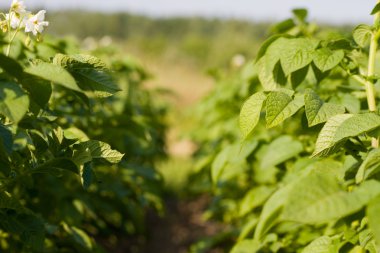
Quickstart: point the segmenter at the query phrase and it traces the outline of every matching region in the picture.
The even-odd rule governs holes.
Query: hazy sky
[[[193,15],[213,17],[215,16],[220,17],[246,18],[255,20],[272,19],[280,20],[289,16],[289,12],[292,8],[299,7],[307,7],[310,11],[311,19],[326,21],[337,23],[346,22],[352,23],[363,22],[370,22],[370,18],[369,14],[376,1],[374,0],[24,0],[25,4],[32,7],[43,7],[49,10],[67,8],[76,8],[106,11],[125,11],[141,13],[156,16],[166,16]],[[0,6],[5,7],[10,0],[0,0]]]

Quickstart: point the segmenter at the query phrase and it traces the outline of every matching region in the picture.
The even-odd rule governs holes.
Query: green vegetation
[[[22,3],[14,0],[8,13],[0,18],[0,64],[0,252],[144,252],[153,248],[158,252],[179,251],[186,247],[191,253],[220,252],[243,253],[253,252],[306,253],[328,252],[375,253],[380,251],[380,194],[379,137],[380,121],[378,101],[380,72],[376,68],[380,30],[380,3],[373,8],[374,25],[358,25],[351,34],[346,27],[319,26],[308,21],[306,9],[295,9],[291,18],[274,25],[232,20],[211,20],[199,18],[156,19],[126,14],[108,14],[69,12],[50,14],[46,23],[43,10],[34,15],[26,12]],[[183,88],[181,81],[206,70],[215,83],[213,89],[196,106],[196,91],[203,83],[192,84],[171,107],[162,99]],[[192,69],[172,76],[177,81],[163,89],[151,89],[152,75],[130,53],[159,63],[164,76],[180,67]],[[190,136],[192,143],[175,144],[177,136]],[[172,234],[186,243],[173,248]],[[151,233],[160,235],[158,241],[149,245]],[[47,25],[55,37],[41,35]],[[71,34],[75,39],[58,37]]]
[[[378,200],[380,192],[378,157],[378,131],[380,124],[377,105],[378,75],[375,66],[380,23],[379,14],[379,4],[372,13],[375,21],[373,26],[359,25],[353,32],[353,37],[327,33],[308,23],[306,10],[293,10],[294,18],[278,24],[278,34],[274,34],[263,43],[255,60],[238,73],[227,79],[218,80],[219,86],[198,106],[199,124],[205,126],[204,131],[194,132],[194,137],[201,146],[197,154],[199,172],[193,178],[194,190],[205,192],[212,191],[215,197],[208,212],[209,217],[229,224],[230,235],[226,241],[230,243],[231,253],[261,252],[378,252],[380,245],[378,214]]]

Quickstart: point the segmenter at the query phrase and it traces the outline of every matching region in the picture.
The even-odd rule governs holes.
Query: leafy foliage
[[[44,42],[39,43],[32,41],[30,45],[24,45],[16,39],[13,43],[22,45],[19,51],[11,51],[10,56],[0,54],[0,211],[0,252],[105,252],[104,248],[97,242],[96,237],[109,238],[119,231],[131,236],[145,233],[144,215],[148,209],[163,210],[160,197],[161,177],[154,169],[156,161],[165,156],[164,143],[165,124],[163,118],[166,110],[151,99],[152,94],[140,86],[150,76],[135,60],[114,55],[107,55],[107,64],[100,59],[106,57],[100,53],[92,56],[72,53],[81,51],[71,42],[47,37]],[[1,36],[1,45],[8,45]]]
[[[213,181],[204,191],[211,190],[215,197],[207,213],[209,218],[217,219],[229,224],[231,229],[238,236],[229,238],[236,243],[230,247],[233,252],[378,252],[380,243],[379,235],[378,206],[380,193],[379,170],[378,131],[380,127],[379,115],[370,102],[379,98],[372,91],[379,73],[372,73],[375,46],[378,39],[379,28],[376,22],[374,26],[360,25],[353,32],[352,38],[335,34],[331,36],[307,21],[307,12],[303,10],[294,10],[294,17],[281,22],[272,29],[273,34],[261,47],[254,62],[247,65],[228,79],[217,81],[222,84],[228,81],[229,85],[219,85],[211,97],[206,98],[200,106],[200,123],[208,122],[208,131],[218,131],[218,137],[211,137],[199,132],[193,137],[202,145],[195,156],[199,159],[198,172],[194,177],[195,182],[207,182],[209,170]],[[239,121],[233,122],[232,110],[239,114],[239,104],[241,109]],[[232,165],[226,178],[219,175],[227,166]],[[240,145],[243,156],[236,154],[235,148]],[[224,103],[228,103],[228,113],[222,116],[221,111],[226,111]],[[237,122],[239,122],[243,139],[238,133]],[[211,115],[215,115],[211,123],[205,119]],[[372,12],[378,13],[378,5]],[[239,156],[239,163],[233,162]],[[253,148],[245,148],[251,144]]]

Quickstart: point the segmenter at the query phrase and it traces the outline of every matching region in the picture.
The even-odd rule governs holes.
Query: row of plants
[[[99,50],[92,55],[84,54],[76,43],[69,40],[42,37],[42,32],[49,24],[45,19],[45,10],[32,14],[26,9],[23,2],[13,0],[9,12],[1,15],[0,56],[0,252],[106,252],[127,236],[145,234],[145,214],[151,208],[160,212],[163,208],[160,197],[162,178],[154,169],[156,161],[165,156],[165,146],[164,135],[166,128],[164,120],[165,108],[157,102],[157,94],[144,90],[142,83],[151,76],[134,59],[121,57],[114,49]]]
[[[236,73],[227,77],[218,76],[216,89],[195,109],[203,129],[194,133],[192,138],[201,146],[195,155],[197,172],[192,176],[193,190],[199,192],[212,192],[214,197],[205,217],[225,222],[227,228],[209,244],[198,244],[193,247],[193,252],[205,252],[219,243],[228,244],[232,253],[273,252],[380,252],[380,225],[379,138],[380,118],[376,101],[379,75],[374,66],[378,58],[377,50],[380,33],[380,4],[376,4],[371,14],[374,18],[374,25],[358,25],[351,35],[322,30],[307,21],[307,10],[299,9],[293,11],[294,16],[274,26],[273,35],[262,44],[255,60]]]

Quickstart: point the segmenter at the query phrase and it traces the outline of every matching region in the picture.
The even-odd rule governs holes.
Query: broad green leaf
[[[24,116],[28,110],[29,106],[29,98],[27,94],[20,88],[18,84],[9,82],[0,82],[0,114],[2,114],[9,118],[12,122],[18,123]]]
[[[280,62],[281,55],[284,49],[284,44],[289,40],[284,37],[273,37],[273,41],[269,40],[267,41],[267,45],[264,44],[262,48],[265,53],[261,58],[257,61],[256,66],[260,82],[264,89],[268,91],[270,90],[274,90],[280,86],[285,85],[287,81]]]
[[[282,47],[281,57],[280,57],[282,69],[283,69],[286,76],[298,70],[303,68],[312,62],[314,55],[314,51],[320,42],[315,40],[304,38],[293,38],[291,39],[287,39]]]
[[[286,85],[286,78],[281,67],[281,65],[278,61],[273,67],[269,62],[268,64],[268,60],[269,56],[264,56],[256,63],[256,67],[258,72],[258,76],[261,84],[264,90],[266,91],[270,91],[275,90],[282,85]]]
[[[360,112],[361,104],[360,99],[357,97],[349,93],[345,93],[347,94],[342,94],[339,97],[340,104],[344,106],[347,110],[350,113],[354,113],[352,114],[358,113]]]
[[[344,190],[336,177],[330,173],[322,172],[315,172],[306,177],[293,186],[283,210],[281,217],[282,220],[289,221],[311,224],[319,224],[342,218],[358,211],[366,205],[370,201],[380,193],[380,183],[375,181],[369,181],[365,182],[350,193]]]
[[[339,251],[339,241],[335,241],[335,240],[328,236],[323,236],[318,238],[311,242],[308,246],[303,249],[302,253],[335,253]]]
[[[232,249],[230,253],[254,253],[259,252],[262,246],[261,245],[258,241],[254,240],[244,240],[242,241],[237,243]]]
[[[66,70],[63,67],[55,65],[50,63],[44,62],[42,62],[42,61],[32,65],[25,69],[25,72],[32,75],[36,76],[48,81],[58,84],[67,88],[73,90],[81,92],[82,91],[78,86],[75,80],[71,74]]]
[[[21,65],[15,60],[5,55],[0,53],[0,68],[10,75],[20,80],[23,74],[23,69]]]
[[[106,64],[102,62],[99,58],[93,56],[85,55],[69,55],[57,54],[53,60],[53,63],[66,69],[73,75],[78,84],[82,90],[93,92],[96,96],[101,97],[107,97],[112,95],[118,91],[120,91],[119,87],[115,84],[113,79],[109,73]]]
[[[295,140],[290,136],[281,136],[270,143],[266,150],[266,152],[262,155],[260,164],[260,168],[264,169],[275,166],[296,156],[303,151],[303,146],[299,141]]]
[[[295,89],[299,86],[299,85],[303,83],[307,76],[309,71],[309,66],[307,66],[303,68],[292,73],[291,74],[290,78],[291,84],[294,90]]]
[[[278,39],[283,37],[283,35],[279,35],[277,34],[270,37],[262,43],[262,44],[257,54],[256,61],[256,62],[260,60],[266,53],[269,46]]]
[[[277,224],[280,220],[281,213],[285,203],[287,203],[287,199],[291,196],[291,192],[294,186],[295,186],[304,180],[304,178],[310,176],[308,175],[314,171],[327,171],[327,174],[337,170],[342,165],[336,161],[328,160],[323,160],[311,164],[307,167],[301,170],[296,176],[290,177],[290,181],[284,186],[275,192],[269,199],[265,204],[261,213],[260,217],[259,222],[255,231],[254,238],[257,240],[262,240],[266,234],[273,226]]]
[[[93,92],[97,97],[108,97],[121,90],[114,81],[110,74],[105,71],[98,70],[89,68],[82,68],[80,69],[71,70],[72,75],[74,76],[82,90]]]
[[[345,107],[340,105],[329,103],[324,103],[314,91],[310,89],[308,89],[305,95],[305,111],[308,122],[309,127],[325,122],[330,118],[338,114],[343,114],[345,111]]]
[[[266,118],[267,128],[270,128],[276,126],[281,123],[288,118],[295,114],[304,104],[303,95],[297,95],[293,98],[287,94],[283,92],[274,91],[269,94],[266,100]]]
[[[366,47],[369,43],[370,39],[372,35],[372,30],[371,26],[365,25],[366,24],[361,24],[356,27],[353,32],[353,36],[356,43],[361,47]]]
[[[380,126],[380,116],[373,113],[368,113],[364,114],[340,114],[333,117],[329,119],[322,129],[318,137],[316,144],[315,150],[312,156],[326,156],[334,152],[345,141],[349,138],[357,136],[373,130]]]
[[[111,149],[110,145],[106,143],[100,141],[92,140],[88,140],[90,141],[83,142],[79,144],[74,145],[76,152],[74,152],[74,159],[77,163],[78,159],[77,157],[81,155],[75,155],[77,153],[86,153],[86,156],[90,156],[91,160],[82,160],[82,164],[86,163],[92,160],[93,159],[103,159],[111,163],[116,163],[120,162],[124,155],[118,151]]]
[[[293,184],[288,184],[275,192],[266,202],[261,213],[260,218],[255,231],[254,236],[255,240],[261,241],[267,232],[279,221],[279,217],[281,213],[283,206],[285,203]]]
[[[344,51],[342,50],[333,51],[327,48],[322,48],[315,51],[313,61],[316,66],[323,72],[327,71],[333,68],[339,64],[342,61],[344,57]]]
[[[78,167],[76,165],[71,159],[67,158],[55,158],[51,160],[50,160],[39,166],[38,166],[31,171],[33,173],[48,173],[52,170],[56,169],[67,170],[77,174],[79,173]]]
[[[44,108],[49,101],[52,93],[52,87],[51,82],[46,80],[30,74],[24,73],[22,80],[20,81],[22,85],[29,93],[32,101],[34,102],[42,108]]]
[[[368,224],[374,236],[376,243],[377,247],[377,251],[380,251],[380,202],[380,197],[379,194],[376,198],[372,199],[370,203],[368,204],[366,212],[368,219]]]
[[[259,92],[254,94],[246,101],[242,107],[240,114],[239,123],[243,138],[247,138],[251,133],[256,126],[259,121],[261,112],[263,105],[264,102],[266,98],[265,94],[263,92]]]
[[[371,150],[366,158],[362,163],[359,168],[356,175],[356,183],[358,184],[360,183],[371,176],[379,172],[380,168],[380,149],[376,148],[378,149],[375,149]]]
[[[239,215],[243,216],[247,214],[253,210],[253,209],[262,205],[270,196],[273,192],[275,188],[263,185],[252,189],[246,194],[240,204]]]
[[[211,177],[213,182],[216,183],[222,178],[225,179],[233,176],[240,172],[235,169],[235,167],[243,167],[242,165],[246,162],[246,158],[255,150],[258,145],[258,141],[246,141],[248,142],[242,145],[239,143],[227,146],[220,152],[218,154],[214,160],[211,166]],[[228,171],[228,167],[234,170],[232,171]]]

